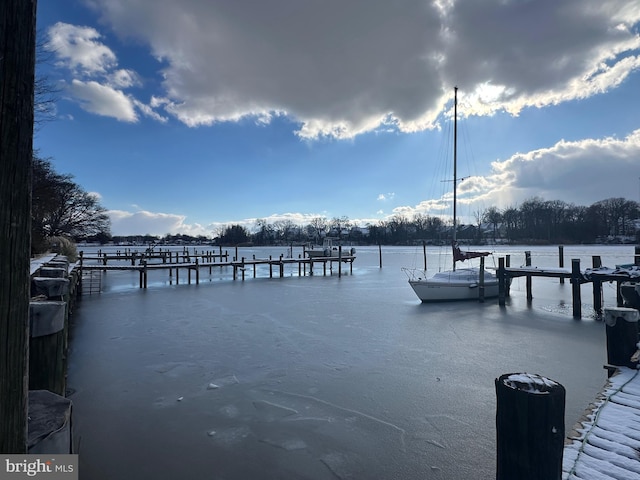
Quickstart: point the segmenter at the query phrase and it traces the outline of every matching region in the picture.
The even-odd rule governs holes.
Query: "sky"
[[[50,158],[57,173],[70,174],[83,189],[97,196],[110,215],[112,235],[182,234],[214,236],[231,223],[253,229],[257,219],[307,224],[315,217],[346,217],[360,227],[401,215],[410,219],[414,214],[443,215],[451,203],[453,91],[458,86],[458,203],[463,221],[488,208],[513,208],[534,197],[585,206],[616,196],[640,202],[640,2],[624,0],[405,0],[394,2],[363,0],[60,0],[38,3],[38,31],[51,56],[36,69],[59,89],[54,119],[38,127],[33,144],[41,157]]]

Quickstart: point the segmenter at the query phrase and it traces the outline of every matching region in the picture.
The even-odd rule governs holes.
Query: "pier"
[[[509,267],[509,257],[500,257],[497,272],[499,284],[499,306],[505,306],[509,291],[511,279],[519,277],[526,277],[526,297],[529,302],[533,300],[532,287],[532,277],[558,278],[560,282],[564,283],[565,279],[569,279],[572,285],[572,305],[574,318],[581,318],[582,314],[581,285],[588,283],[593,284],[593,301],[594,309],[599,316],[602,312],[602,283],[607,282],[616,282],[617,289],[617,305],[622,306],[624,302],[621,292],[621,286],[623,282],[629,282],[636,283],[640,282],[640,247],[635,247],[634,263],[613,268],[603,267],[600,256],[592,256],[592,267],[582,270],[579,259],[571,259],[571,269],[563,268],[564,260],[562,256],[562,247],[560,247],[560,268],[540,268],[531,266],[531,257],[530,252],[525,252],[525,266],[519,267]]]
[[[284,278],[286,265],[297,265],[299,276],[314,275],[319,263],[322,268],[322,274],[327,276],[327,269],[332,273],[334,264],[337,264],[339,278],[342,274],[342,264],[348,264],[350,275],[353,270],[353,263],[356,257],[350,250],[343,255],[341,246],[337,256],[323,256],[288,258],[282,255],[276,258],[271,257],[267,258],[238,258],[238,250],[236,246],[235,255],[230,261],[227,250],[223,254],[221,247],[218,253],[207,251],[190,253],[186,250],[182,252],[171,251],[142,253],[134,252],[118,252],[114,254],[99,253],[95,256],[86,256],[80,251],[79,267],[82,272],[101,271],[137,271],[139,275],[139,288],[147,288],[149,271],[156,270],[168,270],[171,279],[175,269],[175,282],[179,283],[181,269],[186,271],[188,284],[191,284],[193,275],[196,284],[200,283],[200,270],[207,267],[211,275],[213,268],[232,268],[232,280],[246,280],[248,270],[253,278],[257,278],[258,266],[269,266],[269,278]],[[113,265],[114,260],[121,263],[117,265]]]

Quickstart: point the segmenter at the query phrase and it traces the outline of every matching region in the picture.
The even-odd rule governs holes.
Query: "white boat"
[[[453,174],[453,238],[452,242],[453,256],[453,263],[452,270],[439,272],[427,279],[426,272],[416,273],[416,271],[406,270],[409,274],[409,283],[418,297],[423,302],[450,301],[479,299],[482,286],[484,290],[484,298],[498,297],[498,277],[494,274],[483,269],[481,276],[480,268],[468,268],[456,269],[456,262],[487,256],[490,252],[462,252],[456,242],[457,220],[457,162],[457,87],[454,87],[454,138],[453,161],[454,165]]]
[[[337,246],[333,244],[334,237],[325,237],[323,241],[323,245],[315,248],[312,245],[311,248],[305,250],[305,252],[309,258],[332,257],[338,258],[342,254],[342,257],[355,256],[355,248],[350,248],[346,247],[341,249]]]

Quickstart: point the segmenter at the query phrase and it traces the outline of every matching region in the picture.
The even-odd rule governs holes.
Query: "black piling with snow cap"
[[[637,368],[638,364],[638,360],[633,358],[638,349],[639,339],[639,325],[640,315],[639,311],[633,308],[621,307],[604,309],[604,317],[606,328],[607,361],[609,365],[621,367]]]
[[[501,375],[495,382],[497,399],[496,427],[497,433],[497,459],[496,480],[562,480],[562,462],[565,433],[565,404],[566,392],[564,387],[559,383],[536,374],[514,373]]]

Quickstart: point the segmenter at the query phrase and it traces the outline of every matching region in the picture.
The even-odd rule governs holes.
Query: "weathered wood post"
[[[484,283],[485,275],[485,258],[481,256],[480,260],[479,279],[479,300],[481,303],[485,301],[485,281]]]
[[[30,302],[29,385],[30,390],[48,390],[59,395],[65,395],[65,333],[64,329],[65,325],[66,301],[44,301]]]
[[[506,280],[505,261],[505,257],[499,257],[498,262],[498,283],[499,293],[498,298],[500,306],[505,306],[506,300]]]
[[[146,290],[148,283],[148,275],[147,264],[147,260],[145,259],[146,260],[142,260],[143,264],[142,271],[143,273],[144,287]]]
[[[533,298],[532,293],[532,276],[528,274],[526,276],[526,297],[528,302],[531,302]],[[530,267],[531,265],[531,252],[529,251],[525,251],[525,266]]]
[[[197,257],[195,260],[195,267],[196,281],[196,285],[199,285],[199,276],[200,278],[199,271],[199,262]],[[203,260],[204,262],[204,259]]]
[[[242,257],[241,269],[242,273],[242,281],[245,281],[245,257]]]
[[[598,317],[602,316],[603,295],[602,288],[602,282],[595,277],[592,279],[593,295],[593,301],[594,309]],[[592,268],[596,269],[602,267],[602,262],[600,256],[592,256]]]
[[[0,23],[2,30],[0,37],[0,257],[0,354],[0,452],[20,454],[27,452],[29,313],[31,221],[31,173],[33,150],[35,45],[36,41],[36,0],[4,0],[0,9]]]
[[[272,261],[272,257],[270,254],[269,259],[269,278],[273,278],[273,273],[272,268],[273,266]]]
[[[516,373],[501,375],[495,382],[497,401],[496,426],[497,436],[497,461],[496,480],[560,480],[562,476],[562,462],[565,431],[565,389],[561,384],[536,374]]]
[[[506,290],[506,297],[510,297],[510,290],[511,280],[508,276],[506,279],[505,292]],[[505,267],[509,268],[510,266],[510,257],[511,257],[508,253],[505,257]]]
[[[573,318],[580,319],[581,317],[581,290],[580,288],[581,284],[581,280],[580,259],[572,259],[572,271],[571,276],[572,290]]]
[[[564,248],[563,244],[558,246],[559,252],[559,268],[564,268]],[[564,277],[560,277],[560,284],[564,284],[566,282],[565,281]]]
[[[640,313],[637,309],[624,307],[604,308],[604,317],[606,328],[607,361],[609,365],[625,367],[636,369],[638,364],[638,360],[631,360],[638,349],[639,331],[638,325]]]
[[[342,247],[340,244],[338,247],[338,275],[339,279],[341,277],[342,269]]]

